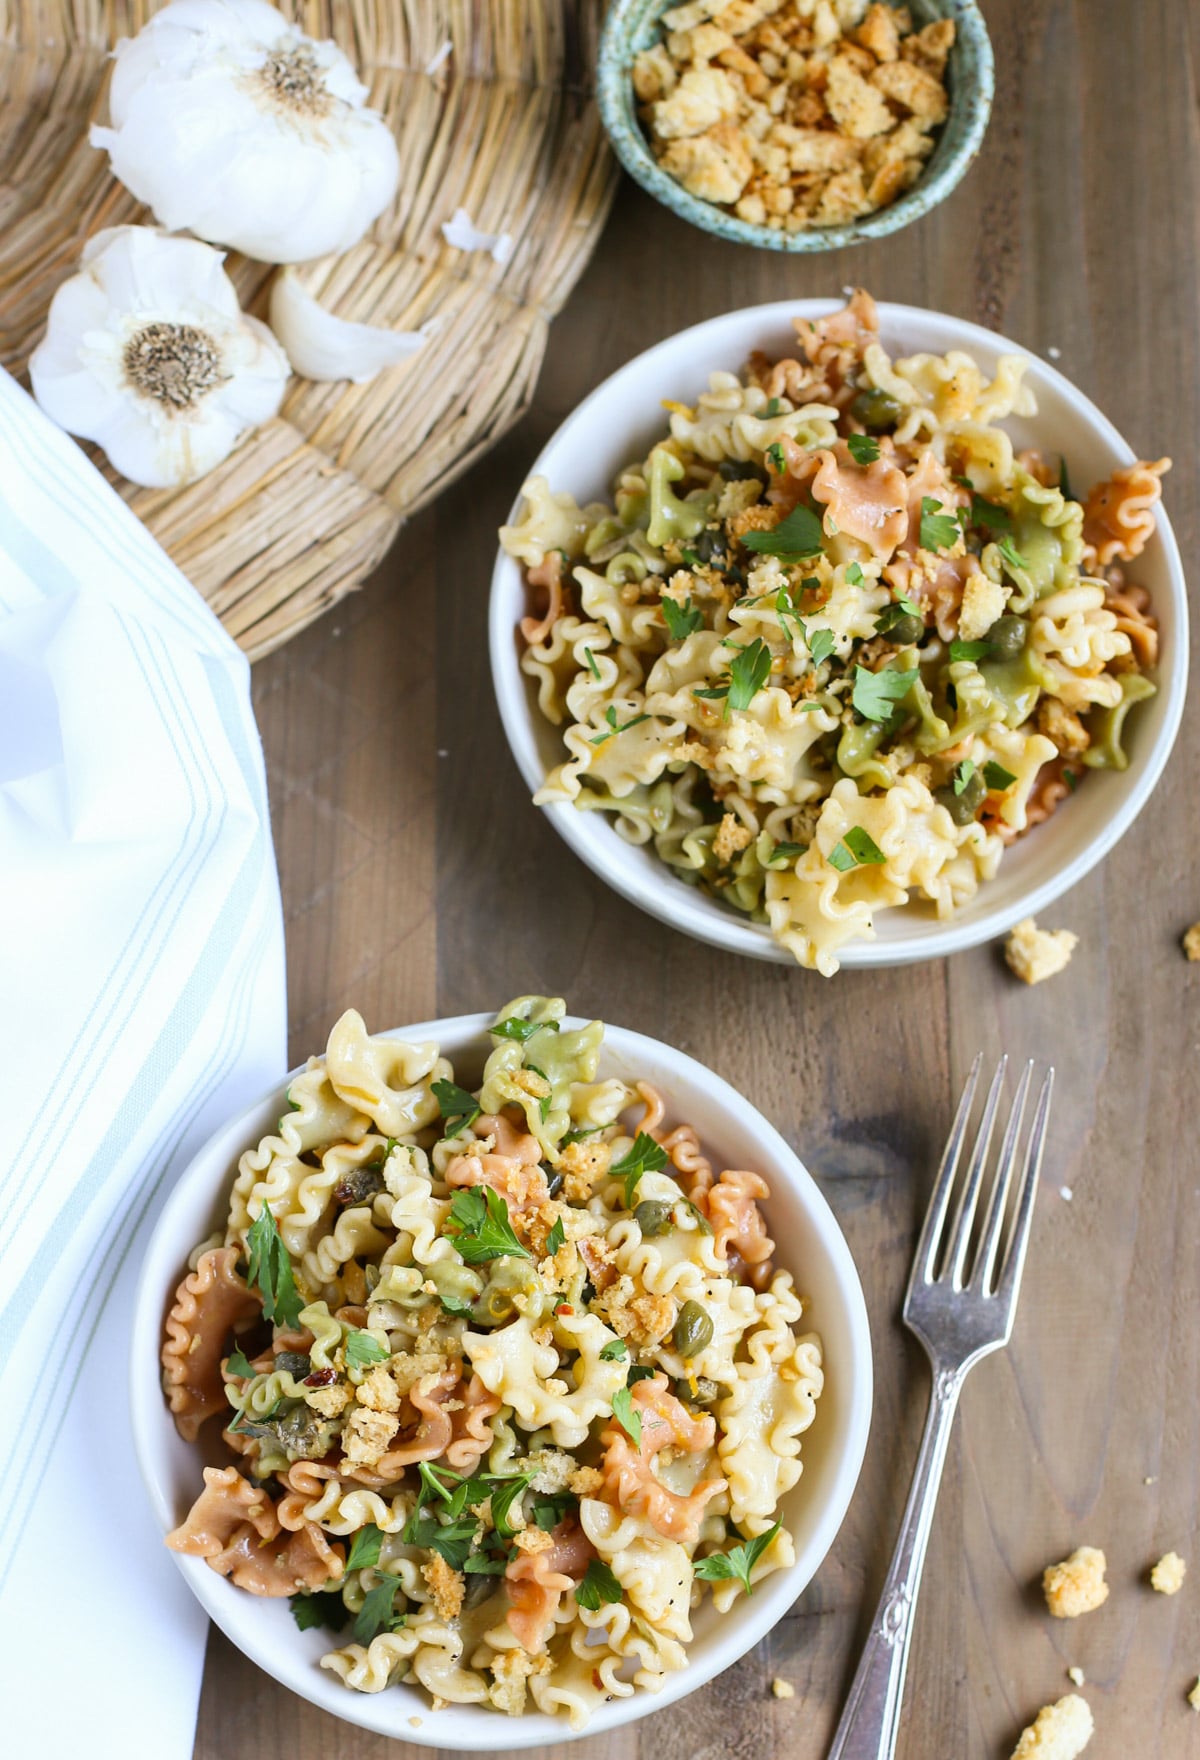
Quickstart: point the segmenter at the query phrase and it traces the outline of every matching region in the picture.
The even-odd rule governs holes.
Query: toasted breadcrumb
[[[1069,930],[1045,931],[1039,930],[1033,918],[1024,918],[1010,932],[1005,948],[1005,959],[1011,971],[1024,982],[1032,986],[1066,969],[1079,938]]]
[[[575,1468],[575,1462],[572,1456],[563,1450],[551,1447],[545,1447],[530,1455],[530,1464],[536,1466],[536,1472],[530,1482],[530,1490],[545,1495],[553,1495],[566,1489],[571,1475]]]
[[[584,1140],[569,1144],[561,1151],[557,1168],[564,1176],[564,1196],[571,1202],[587,1201],[597,1181],[606,1173],[611,1161],[611,1150],[606,1143]]]
[[[1056,1618],[1076,1618],[1101,1606],[1108,1597],[1109,1589],[1105,1581],[1106,1559],[1102,1550],[1083,1545],[1075,1550],[1065,1561],[1047,1567],[1043,1574],[1043,1588],[1049,1612]]]
[[[535,1526],[526,1526],[516,1537],[515,1544],[518,1549],[531,1554],[549,1550],[553,1547],[554,1542],[552,1534]]]
[[[322,1416],[333,1419],[341,1415],[350,1402],[350,1391],[338,1384],[329,1387],[306,1389],[304,1393],[305,1403]]]
[[[787,1680],[777,1676],[772,1680],[771,1687],[772,1693],[776,1699],[785,1700],[793,1699],[796,1695],[794,1686]]]
[[[712,844],[712,852],[715,859],[722,864],[728,864],[736,853],[746,848],[753,840],[753,834],[749,828],[741,823],[733,813],[727,812],[723,816]]]
[[[577,1497],[594,1496],[603,1485],[603,1472],[594,1466],[580,1466],[573,1471],[568,1481],[568,1487]]]
[[[1196,1711],[1200,1712],[1200,1677],[1198,1677],[1195,1684],[1187,1696],[1189,1702]]]
[[[465,1577],[461,1572],[453,1568],[441,1554],[435,1552],[427,1562],[421,1565],[421,1574],[433,1594],[435,1610],[442,1619],[456,1618],[462,1608],[465,1592]]]
[[[969,576],[964,588],[960,610],[958,634],[960,639],[966,641],[980,640],[1004,612],[1011,589],[1000,583],[993,582],[987,575],[980,571]]]
[[[1169,1551],[1153,1567],[1150,1574],[1150,1585],[1156,1591],[1165,1595],[1174,1595],[1182,1588],[1186,1572],[1186,1563],[1175,1551]]]
[[[519,1715],[524,1711],[529,1677],[547,1672],[553,1666],[551,1658],[546,1654],[534,1656],[519,1647],[512,1650],[496,1654],[489,1665],[494,1679],[494,1684],[489,1690],[489,1697],[496,1708],[511,1715]]]
[[[364,1406],[356,1406],[347,1419],[342,1434],[342,1445],[346,1459],[356,1465],[373,1465],[384,1452],[399,1428],[398,1418],[386,1412],[375,1412]]]
[[[1200,921],[1189,927],[1182,938],[1182,945],[1186,958],[1190,961],[1200,961]]]
[[[1011,1760],[1075,1760],[1087,1746],[1094,1732],[1092,1713],[1086,1702],[1076,1694],[1069,1694],[1054,1704],[1041,1708],[1033,1724],[1023,1730]]]
[[[1086,1678],[1083,1670],[1077,1664],[1068,1668],[1067,1673],[1068,1677],[1074,1685],[1079,1686],[1085,1684]]]
[[[357,1388],[357,1399],[359,1404],[375,1412],[397,1412],[400,1405],[400,1394],[395,1382],[390,1375],[386,1364],[381,1363],[372,1368]]]

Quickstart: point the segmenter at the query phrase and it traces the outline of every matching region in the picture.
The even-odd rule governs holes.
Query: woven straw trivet
[[[527,408],[547,343],[548,327],[589,258],[606,216],[616,177],[590,89],[602,0],[284,0],[281,9],[314,36],[338,41],[396,130],[403,168],[398,198],[365,241],[345,256],[301,269],[306,286],[341,317],[411,330],[428,325],[431,338],[415,357],[364,386],[293,381],[279,417],[251,435],[224,464],[198,483],[176,492],[137,489],[96,460],[253,658],[283,643],[366,577],[384,555],[402,522],[471,465]],[[91,120],[106,119],[107,51],[157,9],[153,0],[0,0],[0,360],[20,378],[41,335],[51,294],[74,267],[86,237],[103,227],[147,218],[86,140]],[[445,245],[440,226],[460,206],[486,232],[512,234],[517,249],[507,265]],[[264,316],[270,270],[232,254],[227,262],[245,306]],[[425,71],[447,41],[453,46],[435,73]]]

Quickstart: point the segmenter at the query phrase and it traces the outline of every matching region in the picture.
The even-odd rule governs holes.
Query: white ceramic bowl
[[[1098,772],[1042,826],[1005,852],[998,872],[952,919],[940,923],[930,907],[912,906],[878,912],[876,941],[853,941],[838,951],[843,968],[881,967],[941,957],[998,937],[1025,915],[1036,914],[1088,873],[1133,823],[1163,769],[1176,735],[1187,687],[1187,588],[1170,522],[1159,508],[1157,533],[1132,573],[1151,593],[1162,631],[1156,695],[1130,716],[1126,772]],[[794,317],[816,318],[839,308],[840,300],[780,301],[725,314],[683,331],[633,359],[590,394],[556,432],[527,473],[545,475],[554,491],[570,490],[579,502],[610,498],[612,479],[665,432],[664,398],[692,402],[714,369],[738,370],[754,348],[775,356],[794,352]],[[791,955],[760,925],[681,880],[646,846],[630,846],[617,834],[608,815],[558,802],[543,809],[574,852],[617,892],[672,927],[728,951],[787,964]],[[538,714],[532,685],[520,671],[517,626],[526,609],[521,566],[501,550],[493,574],[489,626],[493,678],[501,719],[522,776],[532,793],[564,754],[558,730]],[[1004,423],[1019,446],[1037,445],[1066,454],[1077,491],[1136,456],[1109,421],[1061,374],[1034,356],[1026,379],[1037,395],[1038,416]],[[1027,352],[989,331],[946,315],[906,306],[881,304],[881,336],[892,355],[965,349],[990,373],[1001,354]]]
[[[773,1189],[766,1208],[781,1261],[810,1302],[805,1319],[823,1338],[826,1382],[814,1423],[803,1439],[803,1478],[783,1501],[782,1514],[796,1541],[796,1564],[766,1580],[721,1619],[707,1603],[697,1618],[688,1668],[668,1678],[661,1693],[638,1692],[600,1707],[584,1733],[598,1734],[653,1712],[697,1688],[737,1660],[779,1621],[813,1576],[837,1534],[858,1478],[869,1427],[872,1391],[870,1336],[861,1286],[845,1240],[815,1182],[777,1131],[733,1088],[687,1055],[642,1035],[609,1026],[600,1073],[650,1080],[665,1092],[670,1117],[692,1121],[716,1163],[760,1169]],[[136,1451],[153,1507],[164,1533],[181,1521],[201,1486],[202,1447],[179,1439],[161,1391],[158,1355],[163,1319],[192,1247],[222,1222],[239,1153],[273,1127],[285,1103],[285,1083],[220,1130],[190,1165],[170,1195],[147,1251],[136,1300],[132,1342],[131,1407]],[[201,1559],[173,1556],[204,1608],[232,1642],[275,1679],[334,1715],[390,1737],[465,1753],[562,1743],[572,1735],[565,1719],[538,1714],[512,1718],[474,1706],[450,1706],[434,1714],[423,1691],[402,1685],[372,1696],[351,1692],[317,1662],[336,1640],[329,1633],[296,1630],[287,1601],[257,1599],[215,1574]],[[477,1015],[405,1027],[388,1036],[438,1042],[469,1086],[479,1079],[490,1016]]]

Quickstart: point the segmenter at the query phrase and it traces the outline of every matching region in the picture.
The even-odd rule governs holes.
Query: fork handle
[[[935,1372],[927,1421],[895,1550],[872,1626],[829,1755],[829,1760],[891,1760],[895,1752],[914,1611],[951,1430],[963,1378],[961,1373],[943,1369]]]

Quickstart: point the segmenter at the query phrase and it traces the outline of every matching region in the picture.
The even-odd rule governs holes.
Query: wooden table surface
[[[1110,859],[1044,918],[1081,936],[1068,973],[1034,990],[1015,983],[992,946],[941,963],[834,978],[729,958],[673,933],[612,894],[569,853],[529,801],[502,739],[486,660],[485,611],[496,529],[543,440],[592,386],[642,348],[710,314],[772,298],[835,293],[846,283],[985,323],[1034,351],[1061,350],[1060,367],[1108,413],[1142,456],[1174,455],[1165,498],[1187,559],[1198,538],[1195,445],[1199,429],[1196,73],[1200,9],[1162,0],[984,0],[997,55],[997,101],[981,159],[945,206],[895,238],[835,256],[790,259],[719,244],[685,227],[626,184],[595,259],[555,328],[534,411],[483,463],[405,530],[375,581],[255,671],[287,918],[292,1056],[321,1048],[332,1020],[352,1003],[372,1027],[496,1006],[518,992],[563,993],[572,1007],[677,1043],[733,1082],[779,1126],[818,1178],[846,1233],[867,1291],[878,1386],[870,1448],[849,1517],[818,1576],[762,1646],[702,1691],[609,1737],[580,1740],[573,1760],[756,1760],[823,1756],[886,1568],[926,1408],[927,1368],[896,1319],[915,1231],[956,1091],[976,1050],[1055,1061],[1060,1084],[1028,1272],[1012,1347],[976,1370],[965,1390],[936,1519],[917,1625],[899,1753],[909,1760],[1003,1760],[1036,1708],[1068,1691],[1067,1666],[1082,1665],[1098,1729],[1088,1760],[1200,1754],[1200,1723],[1184,1697],[1200,1670],[1200,1401],[1200,1158],[1196,1145],[1199,970],[1182,960],[1178,935],[1200,912],[1195,830],[1200,718],[1191,714],[1155,798]],[[420,1753],[333,1720],[277,1686],[213,1634],[197,1744],[198,1760],[417,1760]],[[1083,1542],[1106,1549],[1112,1594],[1104,1609],[1073,1623],[1049,1620],[1037,1587],[1042,1567]],[[1147,1566],[1172,1546],[1193,1564],[1184,1592],[1170,1600],[1148,1590]],[[794,1700],[771,1697],[774,1674],[795,1684]]]

